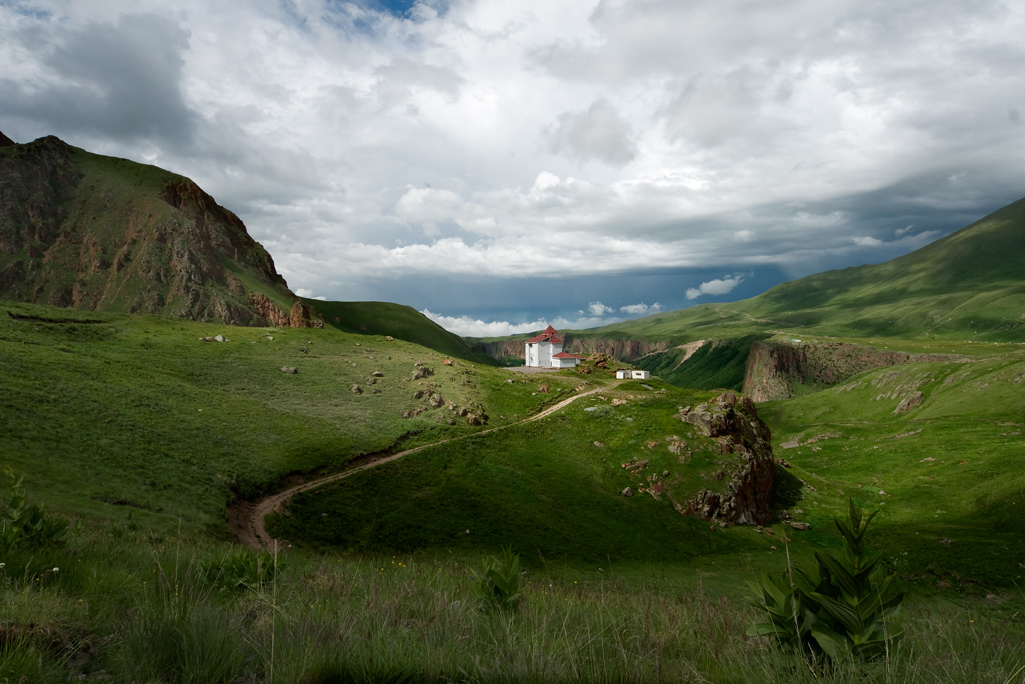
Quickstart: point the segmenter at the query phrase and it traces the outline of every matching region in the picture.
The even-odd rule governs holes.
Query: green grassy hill
[[[428,389],[457,406],[485,410],[491,426],[507,423],[552,400],[552,394],[531,395],[532,386],[506,383],[503,371],[458,360],[445,367],[444,355],[425,347],[379,335],[352,335],[331,329],[245,328],[151,316],[87,312],[0,301],[0,462],[24,474],[31,490],[58,511],[98,519],[128,521],[166,531],[179,526],[225,538],[224,507],[234,494],[248,495],[278,484],[288,473],[340,468],[359,455],[475,430],[446,406],[434,408],[415,392]],[[412,380],[418,362],[434,371],[429,377]],[[221,334],[226,342],[199,341]],[[285,365],[297,369],[297,374],[281,372]]]
[[[911,580],[931,587],[944,580],[967,587],[986,579],[1003,585],[1020,584],[1025,574],[1025,482],[1023,438],[1025,427],[1025,354],[1019,350],[980,356],[971,361],[919,364],[874,370],[854,377],[834,387],[802,397],[760,405],[760,410],[773,429],[776,455],[793,463],[792,472],[810,485],[801,504],[815,528],[828,527],[830,517],[842,511],[848,497],[854,496],[883,511],[877,519],[881,536],[895,553],[894,563]],[[896,412],[903,400],[921,392],[922,403],[904,413]]]
[[[496,361],[486,354],[473,351],[468,343],[458,336],[449,332],[409,306],[384,302],[333,302],[307,299],[306,302],[324,316],[326,324],[348,333],[368,335],[390,336],[432,349],[442,354],[486,365],[497,365]]]
[[[916,251],[883,264],[862,266],[821,273],[781,284],[756,297],[731,304],[708,304],[574,333],[579,336],[627,335],[646,340],[667,339],[676,344],[702,339],[730,339],[752,334],[781,331],[798,336],[809,334],[856,337],[919,338],[962,340],[1025,341],[1025,198],[1003,208],[969,226]]]

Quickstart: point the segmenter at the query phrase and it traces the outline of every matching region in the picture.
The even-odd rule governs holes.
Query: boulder
[[[630,497],[633,496],[633,492],[631,488],[632,487],[627,487],[621,491],[621,495],[626,497]]]
[[[363,390],[359,384],[355,384],[350,388],[353,393],[358,395],[363,393]]]
[[[429,377],[434,374],[432,369],[426,366],[418,366],[414,371],[412,375],[412,380],[417,380]]]
[[[898,415],[906,412],[920,405],[924,400],[924,394],[920,391],[916,391],[904,398],[894,411],[891,413],[894,415]]]
[[[290,374],[297,374],[299,370],[295,367],[289,366],[283,366],[280,370],[285,373]]]

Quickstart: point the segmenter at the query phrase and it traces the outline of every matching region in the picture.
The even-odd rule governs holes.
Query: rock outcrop
[[[567,334],[563,348],[565,352],[586,356],[600,354],[611,359],[632,362],[648,354],[669,349],[671,345],[668,341],[652,341],[629,339],[581,338]],[[520,340],[503,340],[473,343],[472,347],[474,351],[483,352],[500,361],[514,358],[525,359],[525,342]]]
[[[775,471],[775,461],[771,447],[771,434],[768,427],[758,418],[753,402],[732,392],[726,392],[706,403],[681,412],[680,419],[692,425],[704,436],[715,440],[722,458],[720,470],[713,475],[713,480],[722,484],[714,488],[703,489],[688,502],[676,501],[677,510],[686,515],[733,524],[768,524],[772,518],[770,507]]]
[[[290,325],[295,318],[304,326],[315,325],[307,309],[285,313],[272,300],[301,303],[277,272],[269,254],[248,233],[242,221],[187,178],[154,167],[88,153],[51,136],[25,144],[15,144],[0,133],[0,297],[81,309],[152,313],[236,325]]]
[[[757,402],[793,397],[793,384],[812,384],[833,385],[868,369],[912,363],[959,360],[961,356],[938,354],[912,354],[841,342],[813,343],[803,342],[759,341],[752,344],[746,365],[743,392]]]

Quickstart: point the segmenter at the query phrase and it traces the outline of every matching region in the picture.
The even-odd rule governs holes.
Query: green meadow
[[[0,458],[23,482],[28,501],[70,521],[63,541],[9,546],[0,560],[0,681],[253,682],[555,682],[570,681],[661,682],[1021,682],[1025,656],[1022,438],[1025,359],[1019,345],[945,343],[965,360],[877,369],[830,387],[758,407],[773,434],[773,449],[791,467],[781,470],[776,505],[812,527],[719,527],[677,514],[667,497],[620,493],[655,472],[700,486],[704,467],[699,453],[685,465],[666,446],[674,436],[691,439],[675,413],[716,393],[683,389],[658,379],[615,385],[610,377],[566,371],[526,376],[420,346],[385,328],[363,331],[237,328],[158,317],[85,312],[6,302],[0,305]],[[744,631],[759,618],[744,582],[841,544],[831,518],[845,512],[849,497],[878,514],[868,535],[909,593],[899,621],[906,634],[885,657],[871,663],[814,664]],[[269,524],[290,546],[275,557],[240,550],[224,519],[227,503],[279,489],[294,476],[341,471],[356,458],[453,439],[300,496]],[[509,545],[521,557],[520,608],[507,612],[482,606],[471,588],[484,558]],[[538,422],[519,422],[563,398],[602,385],[603,389]],[[925,397],[919,406],[899,415],[893,410],[912,386]],[[487,425],[469,425],[462,407],[487,414]],[[648,459],[648,470],[630,474],[622,464]]]

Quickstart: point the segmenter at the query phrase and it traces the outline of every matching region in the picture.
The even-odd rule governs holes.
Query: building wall
[[[541,367],[552,367],[552,349],[553,345],[549,342],[543,341],[537,344],[538,350],[538,361],[537,365]]]

